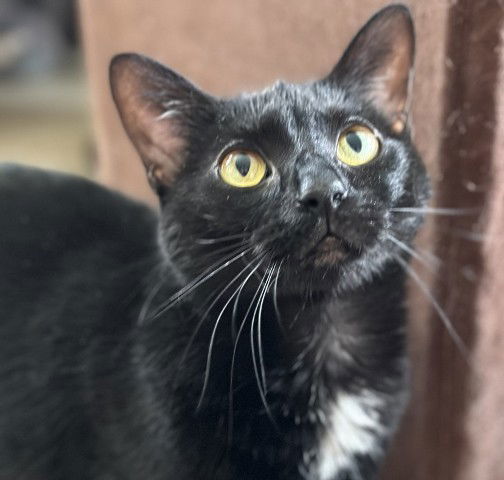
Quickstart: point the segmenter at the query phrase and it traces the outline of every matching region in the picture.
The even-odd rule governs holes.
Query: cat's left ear
[[[406,126],[409,109],[409,97],[413,76],[415,38],[413,22],[408,8],[402,5],[392,5],[381,10],[366,23],[354,38],[336,66],[325,80],[363,97],[382,113],[390,122],[391,128],[395,133],[400,134]]]
[[[149,182],[152,188],[158,192],[173,183],[174,179],[186,160],[191,131],[204,128],[206,122],[210,122],[213,111],[211,98],[199,90],[178,74],[150,58],[136,54],[122,54],[113,58],[110,67],[110,81],[113,97],[125,130],[139,153],[146,168]]]

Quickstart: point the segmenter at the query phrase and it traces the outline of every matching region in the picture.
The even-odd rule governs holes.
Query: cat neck
[[[200,452],[208,452],[204,460],[210,465],[225,452],[229,462],[233,463],[233,452],[248,452],[245,456],[239,454],[241,468],[264,469],[262,478],[270,478],[275,469],[290,473],[291,478],[299,478],[299,458],[311,463],[310,455],[315,454],[321,466],[335,455],[333,443],[324,441],[334,422],[334,434],[340,435],[340,416],[350,417],[356,426],[351,438],[359,438],[359,445],[348,445],[356,452],[371,441],[371,430],[382,431],[382,422],[370,424],[374,418],[387,420],[386,411],[401,411],[402,405],[391,407],[392,393],[403,389],[405,378],[404,357],[404,277],[395,269],[390,269],[366,286],[342,296],[331,292],[309,296],[289,293],[279,288],[275,300],[273,291],[264,297],[264,302],[255,310],[254,295],[258,287],[243,292],[237,307],[223,309],[230,297],[222,298],[204,319],[205,309],[193,303],[194,299],[207,297],[201,293],[171,310],[151,324],[147,323],[136,341],[140,343],[134,364],[141,369],[142,378],[151,378],[150,386],[143,385],[141,395],[154,395],[157,404],[176,413],[180,437]],[[209,282],[205,293],[220,287]],[[372,411],[371,418],[360,414]]]
[[[202,406],[209,399],[219,399],[211,404],[226,408],[231,389],[236,387],[248,392],[247,403],[255,396],[255,407],[263,412],[265,392],[283,407],[291,400],[308,410],[312,383],[324,384],[329,396],[335,395],[337,390],[348,389],[364,384],[375,387],[374,379],[394,369],[397,361],[404,356],[404,277],[401,270],[392,266],[387,271],[359,289],[339,295],[332,291],[309,295],[292,293],[278,289],[257,297],[258,286],[252,284],[249,289],[242,291],[238,303],[230,302],[230,295],[224,295],[210,310],[204,305],[187,303],[188,309],[183,315],[172,315],[165,321],[175,329],[168,328],[171,337],[178,337],[176,358],[169,359],[176,370],[174,374],[187,401]],[[196,297],[204,299],[219,287],[209,282]],[[189,373],[183,375],[180,368]]]

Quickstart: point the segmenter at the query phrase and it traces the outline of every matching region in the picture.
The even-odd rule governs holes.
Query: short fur
[[[414,45],[412,22],[406,7],[392,6],[379,12],[363,27],[331,74],[319,81],[298,85],[280,82],[261,92],[220,100],[203,93],[174,72],[145,57],[129,54],[116,57],[111,66],[111,85],[121,118],[145,165],[149,181],[160,197],[160,214],[104,188],[75,177],[12,166],[0,169],[0,480],[253,479],[373,480],[406,402],[408,373],[405,351],[405,255],[396,242],[410,246],[422,217],[394,209],[425,206],[429,190],[426,173],[411,141],[407,123]],[[220,158],[233,148],[257,151],[268,163],[268,175],[257,187],[242,189],[225,184],[218,174]],[[342,130],[356,123],[367,125],[381,140],[378,158],[361,167],[350,167],[337,160],[334,147]],[[319,244],[328,239],[329,252]]]

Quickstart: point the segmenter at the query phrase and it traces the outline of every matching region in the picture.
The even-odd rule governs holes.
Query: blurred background
[[[431,293],[427,294],[412,281],[410,300],[410,337],[413,378],[412,401],[382,478],[389,480],[500,480],[504,478],[504,414],[504,294],[504,107],[503,0],[406,0],[416,22],[417,50],[412,117],[414,139],[432,177],[434,189],[433,207],[472,210],[472,215],[431,215],[417,243],[420,257],[411,264]],[[108,63],[114,54],[127,51],[146,53],[183,74],[211,94],[224,95],[260,88],[280,77],[288,81],[302,81],[322,76],[331,69],[352,37],[371,15],[390,2],[383,0],[245,0],[148,0],[0,0],[0,162],[17,162],[82,174],[149,203],[155,204],[141,166],[122,129],[110,97],[108,82]],[[429,295],[434,297],[470,352],[468,357],[461,353]]]
[[[95,161],[95,149],[91,132],[85,76],[77,17],[77,4],[70,0],[0,0],[0,162],[16,162],[90,175]]]

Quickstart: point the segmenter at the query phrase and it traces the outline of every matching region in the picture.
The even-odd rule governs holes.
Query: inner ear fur
[[[389,120],[392,130],[396,133],[401,133],[406,126],[409,110],[410,96],[413,74],[415,43],[414,25],[408,8],[402,5],[392,5],[383,9],[373,16],[361,29],[354,38],[329,76],[328,80],[361,96],[371,103]]]
[[[122,54],[113,58],[110,65],[110,82],[113,98],[123,125],[129,137],[136,148],[146,168],[149,181],[152,187],[157,190],[162,186],[169,186],[173,181],[185,162],[187,152],[189,131],[191,126],[210,104],[209,98],[177,73],[149,58],[138,54]]]

